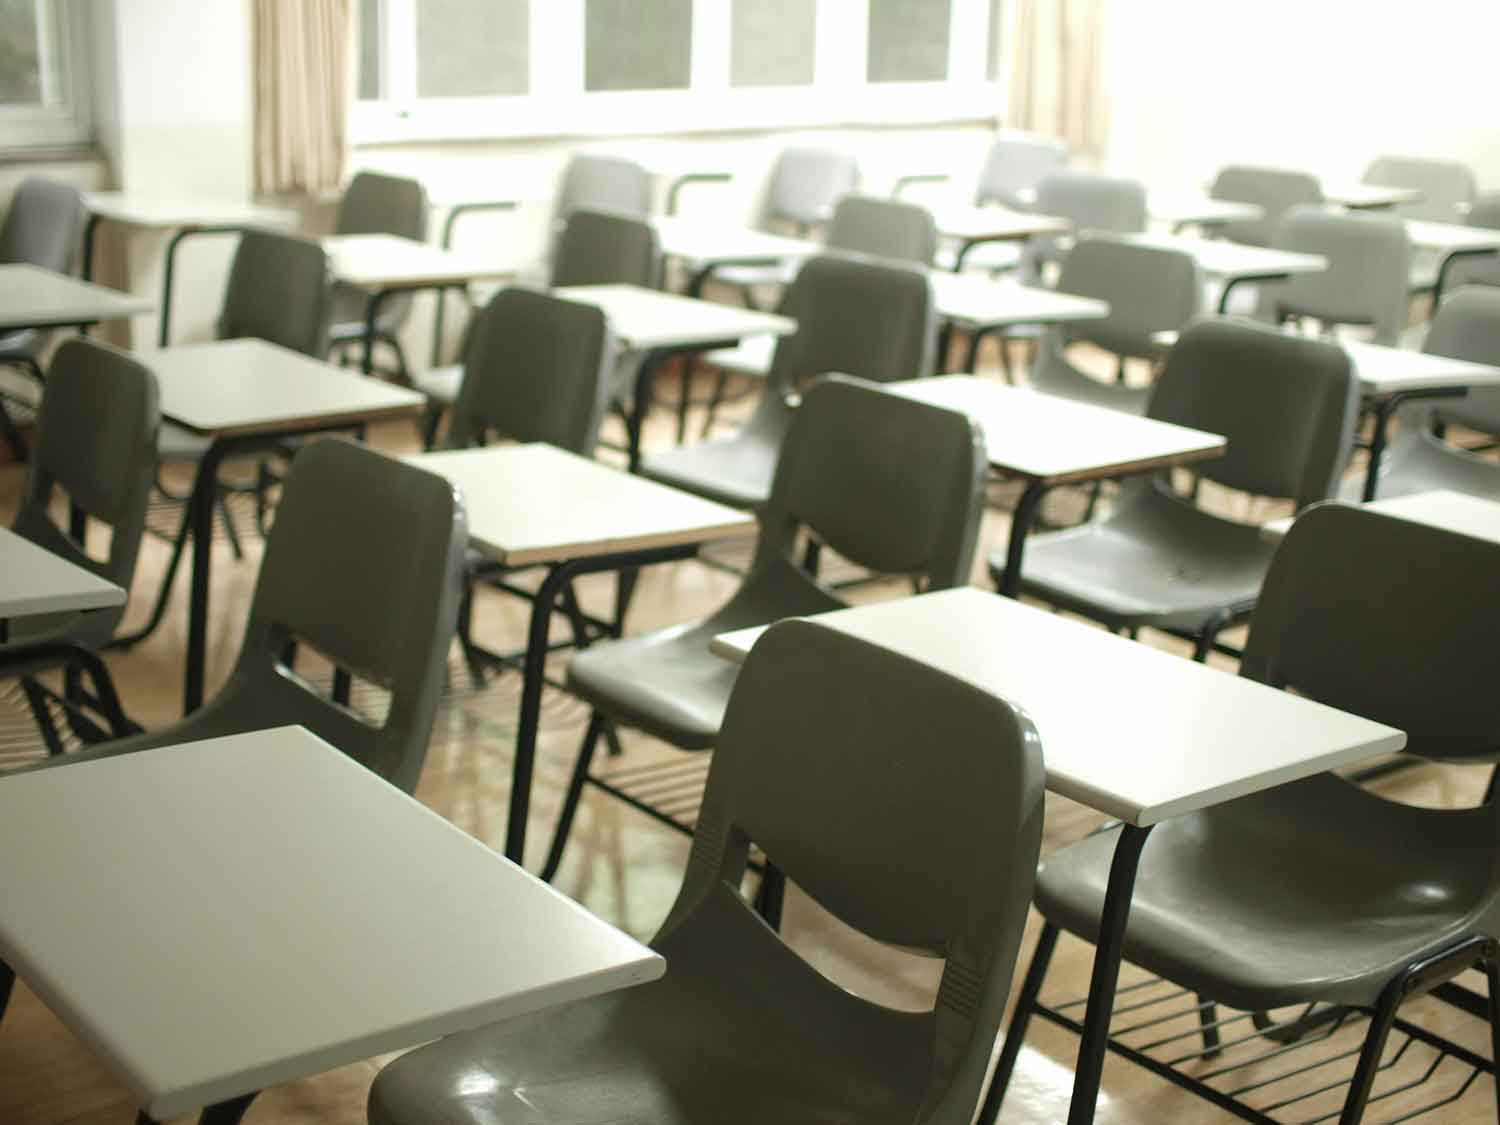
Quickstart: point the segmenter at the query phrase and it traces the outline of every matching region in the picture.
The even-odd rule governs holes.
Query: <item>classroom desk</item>
[[[1327,203],[1353,210],[1372,210],[1385,209],[1404,204],[1420,202],[1425,196],[1419,189],[1362,183],[1323,185],[1324,198]]]
[[[166,347],[169,343],[176,254],[181,243],[189,238],[202,235],[241,233],[247,228],[260,226],[291,227],[298,221],[296,213],[288,210],[264,207],[237,201],[195,197],[177,198],[111,191],[84,193],[84,202],[89,214],[84,230],[81,273],[86,280],[92,276],[95,239],[98,225],[105,220],[135,228],[172,232],[165,251],[158,334],[159,346]]]
[[[1398,409],[1409,400],[1460,397],[1471,387],[1500,385],[1500,368],[1427,353],[1352,341],[1340,341],[1352,361],[1373,416],[1373,427],[1363,495],[1365,501],[1373,500],[1378,490],[1380,464],[1388,441],[1389,424]]]
[[[933,289],[934,303],[942,319],[968,332],[970,336],[963,370],[974,373],[979,346],[985,335],[1024,325],[1044,326],[1102,319],[1109,315],[1109,305],[1102,301],[1039,287],[1024,286],[1014,281],[932,270],[929,274]]]
[[[678,260],[690,273],[687,293],[693,297],[701,296],[704,285],[714,270],[724,266],[767,266],[795,263],[824,252],[824,247],[816,241],[773,234],[745,227],[698,219],[665,216],[652,219],[664,256]]]
[[[998,206],[947,206],[934,209],[933,216],[941,237],[955,240],[960,244],[953,260],[952,272],[961,272],[968,254],[976,247],[991,242],[1017,242],[1044,235],[1068,235],[1074,227],[1069,220],[1061,217],[1010,209]]]
[[[1367,502],[1364,506],[1375,512],[1447,530],[1500,544],[1500,502],[1448,490],[1433,490],[1390,499]],[[1261,528],[1261,536],[1269,542],[1279,542],[1289,531],[1296,517],[1291,516],[1265,522]]]
[[[1217,199],[1202,193],[1163,191],[1148,192],[1147,208],[1149,218],[1168,226],[1175,233],[1188,226],[1215,227],[1235,222],[1253,221],[1264,217],[1264,208],[1257,204],[1238,201]],[[1024,189],[1016,195],[1023,203],[1035,203],[1036,189]]]
[[[632,471],[639,465],[643,427],[652,396],[652,384],[657,366],[668,357],[733,346],[749,336],[788,336],[796,331],[796,321],[785,317],[629,285],[563,286],[552,291],[556,296],[596,306],[604,311],[621,351],[615,388],[630,390],[631,406],[627,419],[629,465]],[[685,425],[686,393],[680,400],[679,433]]]
[[[260,1089],[432,1039],[659,978],[664,960],[523,871],[301,727],[281,727],[0,778],[0,843],[9,858],[0,873],[0,955],[128,1090],[145,1123],[213,1107],[233,1121]]]
[[[887,389],[904,396],[963,412],[979,423],[984,433],[990,467],[1001,475],[1026,482],[1012,517],[1002,593],[1012,598],[1018,595],[1026,536],[1037,518],[1044,495],[1055,486],[1133,475],[1222,456],[1228,445],[1223,436],[965,375],[950,375],[885,384]]]
[[[1402,732],[1014,601],[967,587],[819,615],[816,620],[916,659],[1023,707],[1040,732],[1048,789],[1123,821],[1106,892],[1068,1120],[1073,1125],[1093,1121],[1137,863],[1152,827],[1165,820],[1398,750],[1406,743]],[[747,629],[717,637],[712,650],[727,659],[742,661],[762,629]],[[1080,705],[1080,685],[1088,685],[1088,705]]]
[[[228,458],[297,435],[352,429],[381,419],[420,414],[426,403],[422,396],[257,339],[236,339],[170,348],[143,356],[158,380],[161,416],[212,440],[198,467],[189,502],[188,518],[193,547],[183,711],[190,714],[203,703],[213,514],[220,465]]]
[[[523,667],[523,680],[505,852],[516,864],[523,861],[541,701],[552,614],[560,593],[576,576],[591,573],[632,571],[641,566],[693,557],[703,543],[754,532],[754,516],[612,468],[541,443],[414,455],[406,460],[448,479],[465,497],[471,544],[505,566],[546,566],[547,572],[534,597]]]
[[[0,264],[0,333],[35,328],[89,327],[101,321],[127,317],[152,310],[150,301],[28,264]]]
[[[1281,281],[1299,274],[1321,272],[1327,268],[1327,260],[1323,256],[1240,244],[1230,241],[1175,234],[1124,234],[1116,237],[1137,244],[1181,251],[1192,255],[1205,275],[1222,283],[1218,312],[1227,312],[1230,294],[1237,285]]]
[[[449,289],[465,290],[473,282],[506,280],[515,272],[473,255],[466,255],[418,241],[388,234],[364,234],[328,236],[321,241],[331,257],[335,280],[370,292],[366,305],[364,344],[361,368],[368,376],[373,370],[373,350],[380,305],[394,293],[431,289],[441,293]]]
[[[1448,272],[1454,262],[1465,257],[1490,257],[1500,253],[1500,230],[1489,228],[1420,220],[1406,220],[1405,226],[1413,247],[1436,254],[1440,260],[1433,291],[1434,308],[1440,300],[1446,284]]]

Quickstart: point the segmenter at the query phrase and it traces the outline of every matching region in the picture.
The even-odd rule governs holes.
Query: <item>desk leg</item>
[[[557,601],[572,580],[583,574],[612,571],[627,572],[646,565],[689,558],[696,554],[698,544],[692,543],[574,559],[556,564],[551,568],[534,595],[523,669],[523,680],[511,790],[507,819],[505,855],[518,865],[523,862],[542,695],[549,645],[550,621]]]
[[[373,357],[376,338],[376,328],[379,310],[390,290],[382,288],[372,292],[367,300],[361,371],[368,376],[374,372]]]
[[[1361,500],[1367,503],[1375,499],[1379,486],[1379,469],[1388,440],[1389,423],[1399,408],[1408,400],[1463,397],[1468,391],[1464,386],[1423,391],[1394,393],[1385,399],[1375,403],[1373,410],[1374,425],[1369,450],[1369,456]]]
[[[1126,824],[1122,828],[1111,866],[1102,913],[1068,1118],[1068,1125],[1088,1125],[1093,1122],[1108,1040],[1110,1022],[1122,955],[1123,940],[1141,852],[1151,828]]]
[[[953,273],[961,273],[968,255],[982,240],[963,240],[955,256],[953,267]]]
[[[643,432],[652,399],[655,371],[659,358],[655,353],[649,352],[639,358],[633,379],[628,376],[622,382],[632,386],[632,399],[630,411],[627,417],[628,467],[630,472],[637,472],[641,461]]]
[[[1020,578],[1026,539],[1039,514],[1042,501],[1051,486],[1043,481],[1028,481],[1012,517],[1008,543],[1006,565],[999,591],[1004,596],[1014,598],[1019,596]]]
[[[1236,286],[1246,279],[1242,278],[1230,278],[1225,283],[1222,289],[1217,308],[1218,315],[1228,315],[1230,298],[1232,293]]]
[[[192,562],[184,693],[184,715],[190,714],[198,709],[203,701],[205,675],[213,519],[217,487],[218,470],[226,451],[226,443],[216,438],[202,457],[189,501],[188,519],[192,541]]]

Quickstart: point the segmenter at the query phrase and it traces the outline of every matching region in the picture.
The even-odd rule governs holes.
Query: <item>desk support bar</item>
[[[454,232],[458,220],[465,214],[488,212],[515,211],[519,205],[516,200],[493,200],[459,203],[452,205],[449,209],[443,225],[440,242],[441,249],[451,250]],[[447,292],[441,289],[436,295],[431,356],[431,367],[441,366],[441,347],[444,333]]]

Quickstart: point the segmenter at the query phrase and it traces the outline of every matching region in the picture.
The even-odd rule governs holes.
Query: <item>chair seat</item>
[[[1115,382],[1107,382],[1085,375],[1074,378],[1049,379],[1044,382],[1036,382],[1036,389],[1051,395],[1144,417],[1152,394],[1152,386],[1132,386]]]
[[[330,337],[331,343],[346,343],[363,338],[370,294],[367,290],[338,281],[334,287],[334,307]],[[395,294],[384,299],[376,322],[377,334],[393,334],[399,330],[409,310],[411,299],[410,294]]]
[[[456,364],[412,372],[412,384],[414,388],[425,395],[431,402],[445,406],[452,406],[457,400],[463,379],[463,365]]]
[[[1124,945],[1128,961],[1240,1010],[1263,1010],[1315,999],[1368,1007],[1400,968],[1474,930],[1493,848],[1493,814],[1486,809],[1434,811],[1386,801],[1334,776],[1326,774],[1157,825],[1142,853]],[[1096,934],[1118,830],[1090,837],[1047,858],[1039,868],[1035,902],[1044,916],[1062,928],[1092,941]]]
[[[1461,492],[1491,500],[1500,500],[1500,464],[1468,453],[1437,438],[1429,433],[1409,433],[1403,432],[1382,457],[1377,497],[1383,499],[1442,489]],[[1362,502],[1365,477],[1359,474],[1343,482],[1339,492],[1339,499],[1354,503]]]
[[[567,674],[569,688],[595,707],[617,719],[687,750],[708,749],[716,743],[727,703],[739,669],[735,664],[709,656],[710,641],[720,633],[772,623],[785,617],[805,615],[840,608],[843,604],[787,565],[767,567],[746,583],[726,605],[706,619],[626,639],[595,644],[575,655]]]
[[[1178,499],[1164,495],[1154,483],[1138,482],[1123,493],[1120,507],[1110,515],[1073,529],[1033,536],[1026,546],[1021,589],[1060,607],[1075,610],[1118,629],[1142,625],[1197,630],[1224,608],[1237,614],[1252,609],[1275,548],[1261,538],[1258,528],[1213,517]],[[999,581],[1006,558],[999,553],[991,558],[991,573]]]
[[[764,378],[769,374],[778,338],[768,335],[747,337],[737,347],[716,349],[703,354],[702,358],[704,362],[732,373],[754,378]]]
[[[606,1123],[808,1125],[909,1123],[917,1118],[935,1047],[925,1020],[893,1021],[865,1001],[831,984],[784,947],[769,929],[733,917],[749,908],[721,885],[705,901],[693,925],[657,944],[668,962],[667,975],[657,982],[444,1039],[393,1061],[375,1080],[367,1109],[369,1125],[597,1125]]]
[[[159,461],[200,461],[211,444],[211,439],[170,421],[163,420],[160,425],[157,446]]]
[[[726,265],[715,268],[712,274],[713,280],[743,288],[766,286],[782,286],[790,284],[796,275],[798,266],[793,263],[778,263],[763,265]]]
[[[0,363],[34,361],[36,350],[40,341],[40,332],[35,329],[23,329],[0,334]]]
[[[780,445],[760,433],[747,430],[733,437],[678,447],[644,457],[639,470],[640,475],[734,507],[755,508],[765,504],[769,497]]]

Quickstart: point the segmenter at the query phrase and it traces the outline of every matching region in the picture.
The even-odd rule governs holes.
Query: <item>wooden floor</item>
[[[687,853],[687,839],[598,793],[587,794],[557,886],[601,916],[644,940],[654,933],[674,897]],[[461,827],[497,848],[502,846],[520,676],[507,672],[476,691],[455,660],[452,686],[438,717],[418,797]],[[9,1125],[127,1123],[134,1113],[119,1085],[21,984],[0,1029],[0,1124]],[[913,1009],[930,1005],[937,977],[935,964],[873,945],[835,923],[792,889],[783,926],[788,940],[829,975],[873,999]],[[128,709],[149,728],[169,721],[179,712],[185,629],[185,582],[179,581],[167,620],[149,641],[109,660]],[[265,1092],[246,1119],[258,1123],[363,1123],[366,1091],[383,1060],[371,1060]],[[1076,1039],[1038,1020],[1025,1048],[1001,1119],[1009,1123],[1052,1123],[1066,1117]],[[1120,1059],[1108,1060],[1097,1120],[1110,1125],[1140,1125],[1169,1121],[1222,1122],[1236,1119]],[[699,616],[726,598],[736,584],[732,575],[693,561],[657,567],[643,573],[628,626],[641,631]],[[544,849],[586,714],[577,702],[557,692],[546,694],[529,847],[533,859]],[[236,562],[226,542],[216,546],[210,643],[209,688],[222,681],[237,649],[261,547],[247,516],[240,524],[247,557]],[[1421,766],[1386,780],[1384,793],[1422,804],[1476,804],[1485,781],[1482,771]],[[528,610],[517,600],[481,594],[476,635],[495,648],[523,645]],[[35,755],[35,740],[14,685],[0,685],[0,762]],[[1064,938],[1043,997],[1058,1000],[1086,994],[1090,949]],[[1080,838],[1100,821],[1090,810],[1049,795],[1044,851]],[[1412,1005],[1413,1016],[1487,1055],[1485,1029],[1475,1020],[1428,1000]],[[166,544],[147,539],[126,625],[142,621],[166,566]],[[1003,548],[1011,490],[994,485],[973,582],[989,588],[984,559]],[[1481,1078],[1459,1100],[1423,1120],[1460,1123],[1495,1120],[1494,1088]],[[390,451],[415,448],[413,427],[392,424],[371,435],[374,442]],[[8,521],[20,489],[20,470],[0,468],[0,516]],[[644,736],[626,734],[627,759],[632,763],[673,754]],[[606,579],[584,580],[585,604],[603,613],[609,606],[612,584]],[[233,1012],[183,1012],[181,1019],[199,1021],[205,1036],[236,1017]],[[1049,500],[1052,519],[1076,518],[1082,500],[1064,493]],[[1300,1105],[1290,1120],[1311,1120],[1337,1106],[1325,1099]],[[894,583],[858,590],[861,599],[901,595],[905,585]],[[1459,1075],[1440,1070],[1422,1091],[1429,1101],[1442,1082],[1456,1089]],[[1016,975],[1024,971],[1038,923],[1033,915]],[[663,414],[649,440],[670,442],[669,419]],[[728,545],[717,553],[744,561],[749,545]],[[1393,1081],[1421,1062],[1414,1057],[1392,1066]],[[1401,1112],[1394,1104],[1366,1120],[1390,1121]],[[1145,637],[1181,653],[1186,647],[1166,638]]]

